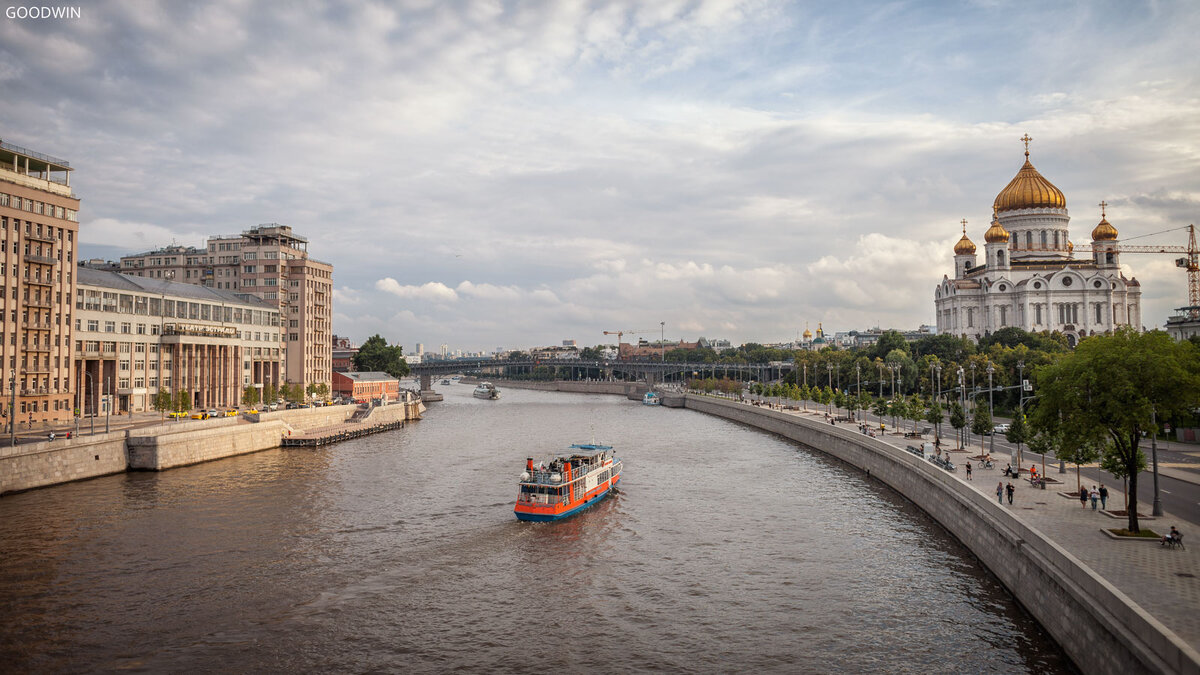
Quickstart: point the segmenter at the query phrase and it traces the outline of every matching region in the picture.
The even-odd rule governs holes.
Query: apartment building
[[[193,284],[220,291],[232,291],[253,295],[280,308],[281,332],[287,345],[286,381],[307,385],[318,383],[329,385],[332,371],[332,265],[309,257],[307,239],[294,233],[292,227],[271,223],[253,227],[237,235],[210,237],[203,248],[173,246],[121,258],[121,269],[126,274]]]
[[[285,369],[285,346],[281,333],[281,316],[278,306],[249,295],[190,284],[79,267],[75,303],[75,406],[86,415],[95,412],[138,412],[153,409],[153,398],[160,389],[188,392],[195,408],[230,408],[239,406],[245,387],[281,386]]]
[[[30,426],[40,423],[60,423],[72,419],[71,304],[75,288],[74,261],[77,257],[79,200],[71,191],[69,162],[0,141],[0,332],[0,392],[4,392],[1,407],[7,413],[11,404],[14,413],[9,418]]]

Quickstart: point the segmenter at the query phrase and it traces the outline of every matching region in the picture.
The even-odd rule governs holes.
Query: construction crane
[[[1175,266],[1186,269],[1188,276],[1188,286],[1189,308],[1200,307],[1200,250],[1197,246],[1194,224],[1190,224],[1185,228],[1178,228],[1136,237],[1134,239],[1187,229],[1189,233],[1188,244],[1184,246],[1168,246],[1164,245],[1134,246],[1120,244],[1115,247],[1115,251],[1122,253],[1153,253],[1182,254],[1186,256],[1175,259]],[[1110,251],[1114,249],[1101,243],[1092,245],[1094,250]]]
[[[621,337],[626,334],[633,335],[652,332],[652,330],[632,330],[628,331],[603,331],[604,335],[618,335],[618,350],[621,343]]]

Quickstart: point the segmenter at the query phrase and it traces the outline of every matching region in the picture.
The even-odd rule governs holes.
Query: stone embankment
[[[177,421],[92,436],[85,436],[0,448],[0,494],[134,470],[162,470],[280,447],[284,438],[317,429],[353,429],[363,424],[381,427],[397,422],[420,419],[424,407],[419,400],[373,408],[368,415],[352,421],[357,406],[334,406],[279,411],[228,418]]]
[[[892,487],[929,514],[965,545],[1015,596],[1086,673],[1178,673],[1200,675],[1200,652],[1136,603],[1130,597],[1039,530],[1028,525],[998,503],[934,465],[881,440],[865,436],[849,426],[834,426],[816,419],[714,397],[669,392],[664,395],[663,407],[683,407],[718,416],[772,433],[834,456]],[[503,382],[505,387],[614,394],[637,398],[625,382]]]

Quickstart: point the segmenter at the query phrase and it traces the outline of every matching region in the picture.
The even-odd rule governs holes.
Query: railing
[[[24,300],[23,303],[24,304],[31,307],[46,308],[48,309],[52,307],[52,304],[50,300]]]
[[[24,236],[26,240],[30,240],[53,244],[56,243],[56,239],[50,235],[46,235],[33,233],[26,233]]]
[[[57,258],[30,254],[25,254],[23,259],[27,262],[50,265],[56,265],[58,261]]]
[[[14,152],[28,157],[64,167],[69,168],[70,166],[68,162],[51,156],[29,150],[20,146],[6,142],[0,141],[0,148]]]
[[[53,282],[49,280],[43,280],[39,277],[23,277],[23,282],[27,284],[39,285],[46,286],[53,286]]]

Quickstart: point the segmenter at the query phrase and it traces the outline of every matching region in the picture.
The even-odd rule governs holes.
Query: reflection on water
[[[326,448],[271,451],[162,473],[116,476],[5,497],[0,504],[0,597],[8,615],[0,646],[0,661],[16,670],[145,669],[305,669],[439,671],[628,670],[914,671],[1059,672],[1071,669],[1061,652],[962,547],[899,495],[847,467],[768,435],[690,411],[647,407],[621,398],[506,390],[500,402],[473,399],[467,386],[449,386],[422,423]],[[525,456],[543,457],[594,435],[614,446],[626,464],[621,489],[610,498],[564,523],[521,523],[511,513]]]

